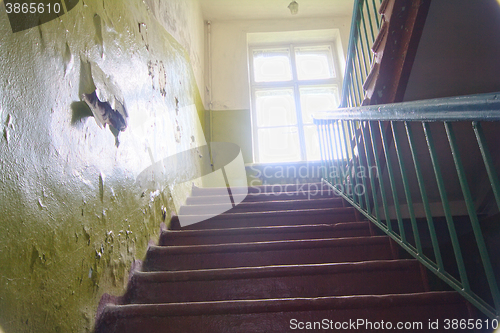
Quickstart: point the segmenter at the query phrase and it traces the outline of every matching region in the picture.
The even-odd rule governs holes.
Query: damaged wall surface
[[[67,14],[35,28],[13,33],[4,6],[0,5],[0,329],[6,332],[88,332],[92,330],[98,302],[103,293],[121,295],[127,282],[129,269],[134,260],[143,258],[149,240],[157,237],[160,223],[172,213],[175,201],[182,201],[190,191],[191,183],[178,184],[179,174],[199,174],[197,160],[186,160],[175,170],[170,170],[162,181],[144,186],[136,181],[139,174],[154,162],[205,143],[199,116],[204,112],[189,52],[166,31],[143,1],[134,0],[81,1]],[[193,31],[193,38],[204,38]],[[194,6],[178,10],[197,10]]]

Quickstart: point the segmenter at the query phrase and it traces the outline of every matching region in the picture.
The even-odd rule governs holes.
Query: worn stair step
[[[327,331],[339,331],[350,328],[354,331],[367,332],[371,331],[382,332],[402,331],[407,332],[432,332],[441,331],[429,329],[428,324],[437,320],[442,332],[445,319],[471,319],[467,303],[456,292],[431,292],[410,294],[307,298],[205,302],[159,304],[106,305],[96,325],[95,333],[161,332],[204,333],[232,333],[275,332],[279,333],[297,330],[299,325],[316,325],[316,332],[322,327],[315,323],[324,324]],[[398,331],[396,325],[400,322],[409,326]],[[393,328],[387,330],[389,324]],[[353,322],[359,325],[353,327]],[[309,331],[315,328],[310,326]]]
[[[215,229],[228,228],[236,228],[262,226],[294,225],[315,224],[331,224],[341,222],[349,222],[356,221],[355,210],[350,206],[345,208],[331,208],[309,209],[279,211],[259,212],[231,213],[225,213],[212,217],[209,215],[179,215],[179,219],[184,224],[183,230]],[[172,229],[176,229],[180,227],[172,223]]]
[[[138,272],[133,275],[126,297],[127,302],[134,303],[170,303],[208,301],[237,300],[302,297],[317,297],[350,295],[391,294],[425,292],[426,288],[419,263],[415,260],[385,260],[349,263],[252,267],[223,269],[168,272]]]
[[[303,184],[284,184],[266,185],[243,187],[231,187],[231,194],[245,194],[249,193],[254,194],[275,194],[285,192],[293,192],[298,191],[302,192],[315,191],[321,191],[333,193],[332,189],[328,185],[321,183],[307,183]],[[191,195],[194,196],[220,195],[224,195],[228,193],[228,187],[211,187],[205,188],[193,186]]]
[[[343,207],[342,199],[332,198],[320,198],[322,199],[310,200],[305,199],[299,200],[264,201],[262,202],[242,202],[226,212],[227,213],[270,211],[287,210],[327,208],[336,208]],[[199,215],[224,212],[227,208],[228,204],[204,204],[200,205],[186,205],[181,207],[178,214],[185,215]]]
[[[149,246],[144,264],[144,271],[167,271],[201,269],[262,266],[273,265],[286,265],[365,261],[373,260],[396,259],[391,251],[389,237],[385,236],[336,238],[327,239],[275,241],[267,242],[182,246]]]
[[[248,195],[242,194],[233,194],[233,198],[235,202],[244,202],[267,201],[297,200],[312,200],[324,198],[335,198],[341,200],[340,198],[331,192],[325,191],[288,191],[290,192],[268,193],[261,194],[253,193],[249,193]],[[186,205],[207,204],[217,204],[230,202],[229,195],[225,193],[221,195],[214,195],[194,196],[186,198]]]
[[[369,222],[348,222],[346,223],[307,225],[283,226],[251,227],[243,228],[212,229],[198,230],[166,230],[161,232],[159,246],[176,245],[189,245],[222,244],[271,241],[286,240],[312,239],[353,237],[370,236],[370,231]]]

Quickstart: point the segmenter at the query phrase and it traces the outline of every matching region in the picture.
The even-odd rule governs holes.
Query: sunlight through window
[[[336,75],[333,46],[329,45],[297,46],[291,45],[287,47],[263,48],[251,48],[252,111],[256,158],[257,162],[288,162],[305,160],[312,161],[321,159],[317,130],[313,122],[312,115],[316,112],[335,110],[339,104],[339,86],[341,82]],[[338,157],[342,156],[339,149]]]
[[[288,81],[292,80],[292,75],[289,51],[288,49],[281,50],[258,50],[254,51],[255,82],[265,82]]]

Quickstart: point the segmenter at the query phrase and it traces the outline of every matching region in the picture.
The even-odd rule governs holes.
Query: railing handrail
[[[351,79],[350,73],[352,73],[355,50],[355,46],[358,40],[358,34],[360,19],[361,9],[363,5],[364,0],[356,0],[353,7],[353,12],[350,30],[350,35],[347,52],[346,67],[344,73],[344,79],[343,83],[340,107],[347,107],[347,99],[348,91]]]
[[[356,0],[354,4],[347,58],[339,109],[313,114],[314,123],[317,127],[324,181],[336,192],[416,259],[489,317],[500,318],[500,283],[495,276],[495,271],[483,233],[475,201],[461,156],[454,127],[463,128],[463,123],[453,125],[454,121],[470,122],[480,152],[498,211],[500,211],[500,179],[495,162],[488,147],[487,132],[483,130],[482,122],[500,121],[500,92],[474,95],[433,99],[381,105],[360,106],[366,99],[363,86],[375,57],[370,51],[381,23],[378,14],[376,0]],[[480,256],[468,259],[481,264],[487,281],[481,282],[481,277],[472,285],[469,280],[470,271],[478,269],[464,260],[464,249],[459,238],[443,174],[448,174],[455,169],[473,233],[472,247],[476,246]],[[437,237],[443,233],[436,228],[426,188],[430,182],[436,181],[453,254],[442,252],[443,240]],[[423,246],[419,226],[414,205],[420,199],[424,209],[430,245]],[[433,140],[433,132],[440,128],[439,124],[430,124],[430,122],[442,123],[449,147],[447,152],[441,132],[439,145]],[[451,152],[454,168],[441,169],[439,160]],[[409,218],[403,218],[400,203],[406,202]],[[426,145],[431,162],[421,163]],[[417,181],[419,196],[411,187],[410,176]],[[419,129],[415,122],[421,122],[423,133],[417,137],[413,132]],[[455,262],[457,272],[453,271],[444,259]],[[407,171],[408,165],[416,171],[414,177]],[[486,285],[486,289],[477,287],[478,283]],[[376,168],[376,174],[372,174],[372,168]],[[446,167],[452,166],[447,159]],[[390,216],[394,210],[396,217]],[[425,144],[420,140],[425,137]],[[367,174],[362,170],[370,170]]]
[[[343,109],[315,114],[314,122],[317,126],[323,171],[323,180],[349,203],[431,271],[447,283],[490,318],[500,318],[500,282],[495,275],[500,275],[490,258],[489,251],[480,221],[481,213],[476,205],[477,195],[472,192],[470,172],[482,176],[473,181],[482,186],[491,186],[480,190],[491,193],[491,198],[481,197],[483,205],[491,205],[490,214],[500,211],[500,179],[497,162],[498,154],[495,126],[488,125],[483,127],[483,123],[500,122],[500,93],[483,94]],[[459,184],[461,196],[467,210],[468,222],[473,234],[465,247],[461,242],[454,214],[463,214],[451,211],[449,182],[454,181],[452,173],[457,177]],[[431,201],[425,188],[432,184],[436,185],[444,215],[437,215],[429,209]],[[427,220],[426,237],[430,238],[425,250],[422,245],[420,230],[417,217]],[[443,256],[443,237],[449,237],[453,254],[447,254],[446,263]],[[433,219],[439,216],[445,216],[446,228],[439,231]],[[417,216],[414,205],[419,202],[423,205],[425,216]],[[400,204],[406,202],[409,218],[403,218]],[[483,277],[479,276],[474,265],[481,265],[486,281],[480,281]],[[465,259],[464,254],[471,248],[477,248],[478,254],[470,253],[472,257]],[[461,156],[465,148],[470,149],[467,153],[467,164],[463,162]],[[454,127],[464,131],[460,137],[456,135]],[[439,142],[433,139],[435,131],[439,131]],[[412,184],[417,184],[419,194],[411,189]],[[440,167],[445,158],[446,171]],[[475,277],[474,283],[469,282],[472,273]],[[468,130],[463,126],[467,122],[471,125]],[[417,134],[419,127],[417,123],[421,123],[421,133]],[[456,265],[457,272],[452,271],[452,265]],[[475,163],[469,163],[473,155]],[[478,145],[472,145],[473,139]],[[489,150],[491,144],[495,149]]]
[[[354,0],[353,12],[350,30],[350,36],[348,44],[347,53],[346,66],[344,72],[341,100],[339,107],[347,107],[361,104],[364,94],[362,85],[369,73],[374,57],[371,48],[376,39],[377,34],[380,27],[380,22],[379,7],[383,0]]]
[[[500,121],[500,92],[496,93],[492,93],[453,97],[431,99],[418,101],[366,106],[347,108],[343,108],[332,111],[319,112],[312,115],[316,123],[319,120],[347,120],[370,121],[424,121],[428,122],[439,121]]]

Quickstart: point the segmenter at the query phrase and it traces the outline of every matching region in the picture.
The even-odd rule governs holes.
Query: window
[[[297,45],[254,47],[250,48],[250,71],[252,95],[252,120],[254,143],[254,154],[256,162],[282,162],[311,160],[317,160],[321,158],[316,129],[313,123],[312,115],[316,112],[336,109],[340,103],[339,94],[341,79],[338,74],[333,45],[324,43],[316,45]]]

